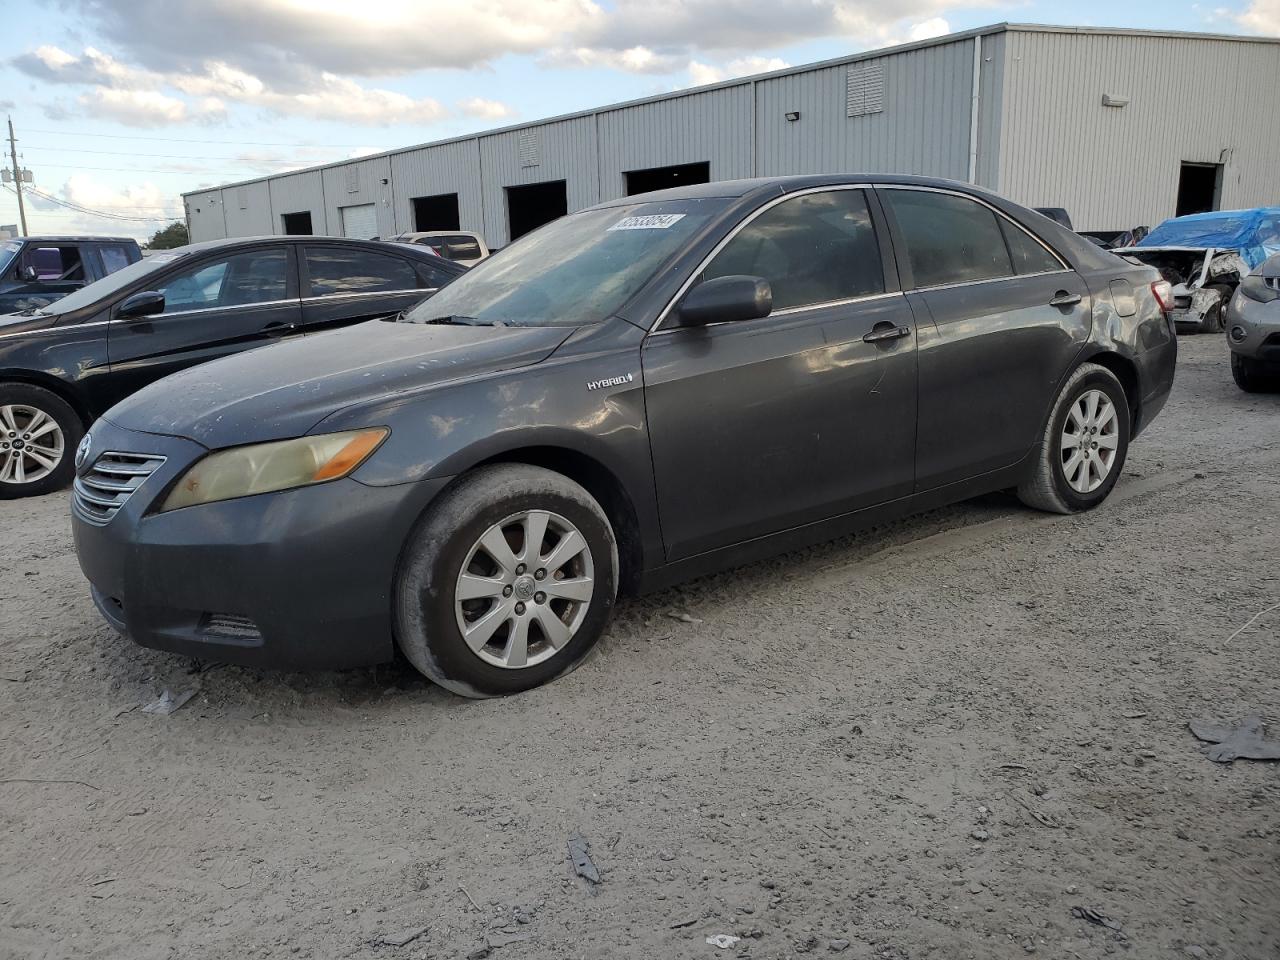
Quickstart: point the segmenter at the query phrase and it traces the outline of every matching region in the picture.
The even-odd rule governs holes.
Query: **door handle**
[[[876,323],[871,331],[864,335],[863,341],[867,343],[876,343],[899,339],[910,335],[911,329],[905,326],[897,326],[887,322]]]
[[[264,332],[272,334],[286,334],[296,331],[296,325],[292,323],[276,322],[268,324],[263,328]]]
[[[1082,296],[1078,294],[1072,294],[1063,290],[1059,290],[1049,302],[1049,306],[1062,307],[1072,306],[1082,301]]]

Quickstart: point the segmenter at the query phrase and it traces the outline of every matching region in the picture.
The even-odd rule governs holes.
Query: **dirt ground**
[[[1211,764],[1185,726],[1190,719],[1280,718],[1280,609],[1235,632],[1280,598],[1280,396],[1245,396],[1232,384],[1221,337],[1184,337],[1174,398],[1136,447],[1114,496],[1095,514],[1066,518],[1034,514],[1004,496],[984,498],[622,605],[598,655],[568,679],[512,699],[470,703],[434,688],[405,667],[303,676],[206,666],[133,647],[99,622],[71,551],[66,495],[0,504],[0,955],[24,958],[631,958],[840,956],[846,958],[1280,957],[1280,763]],[[565,843],[576,832],[589,841],[600,885],[575,877]],[[165,687],[200,692],[169,718],[139,710]],[[743,938],[724,950],[705,941],[719,933]]]

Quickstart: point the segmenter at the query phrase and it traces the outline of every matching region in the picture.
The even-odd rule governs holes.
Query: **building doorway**
[[[412,198],[414,229],[419,232],[440,231],[460,231],[459,197],[457,193],[447,194]]]
[[[1181,216],[1212,211],[1220,209],[1222,176],[1223,168],[1221,164],[1182,162],[1180,172],[1175,215]]]
[[[304,212],[286,213],[281,215],[283,235],[314,235],[311,211],[302,211]]]
[[[710,162],[698,162],[688,164],[676,165],[625,172],[626,195],[630,196],[673,187],[695,184],[710,183]]]
[[[510,240],[512,241],[546,223],[565,215],[567,211],[567,181],[561,180],[520,186],[505,187],[507,202]]]

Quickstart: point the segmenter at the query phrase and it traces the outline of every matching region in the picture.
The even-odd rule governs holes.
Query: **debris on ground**
[[[399,947],[407,945],[427,933],[428,926],[408,928],[391,934],[385,934],[381,936],[379,942],[384,945]]]
[[[1199,740],[1212,744],[1205,753],[1212,762],[1226,763],[1237,759],[1280,760],[1280,741],[1265,739],[1262,719],[1256,715],[1245,718],[1235,727],[1201,721],[1191,721],[1188,725],[1191,731]]]
[[[1121,923],[1094,909],[1081,906],[1071,907],[1071,915],[1075,918],[1085,920],[1093,924],[1117,931],[1121,930]]]
[[[724,934],[718,934],[704,938],[706,943],[717,947],[721,949],[727,949],[739,942],[741,938],[736,936]]]
[[[490,950],[498,949],[528,940],[532,935],[525,933],[489,932],[486,936],[486,944]]]
[[[590,842],[576,832],[568,838],[568,853],[576,874],[594,885],[600,884],[602,879],[598,869],[590,857]]]
[[[669,611],[668,616],[680,622],[688,624],[701,624],[704,620],[694,617],[687,612],[677,611]]]
[[[828,945],[828,949],[832,952],[837,953],[847,950],[851,945],[848,939],[841,938],[831,940]]]
[[[188,702],[196,693],[198,688],[192,688],[177,694],[173,693],[170,689],[165,687],[159,698],[143,707],[142,712],[155,715],[164,716],[172,714]]]

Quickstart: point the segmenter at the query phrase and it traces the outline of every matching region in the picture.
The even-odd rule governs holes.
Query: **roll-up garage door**
[[[340,208],[342,231],[344,237],[360,239],[372,239],[378,235],[378,231],[375,204],[364,204]]]

